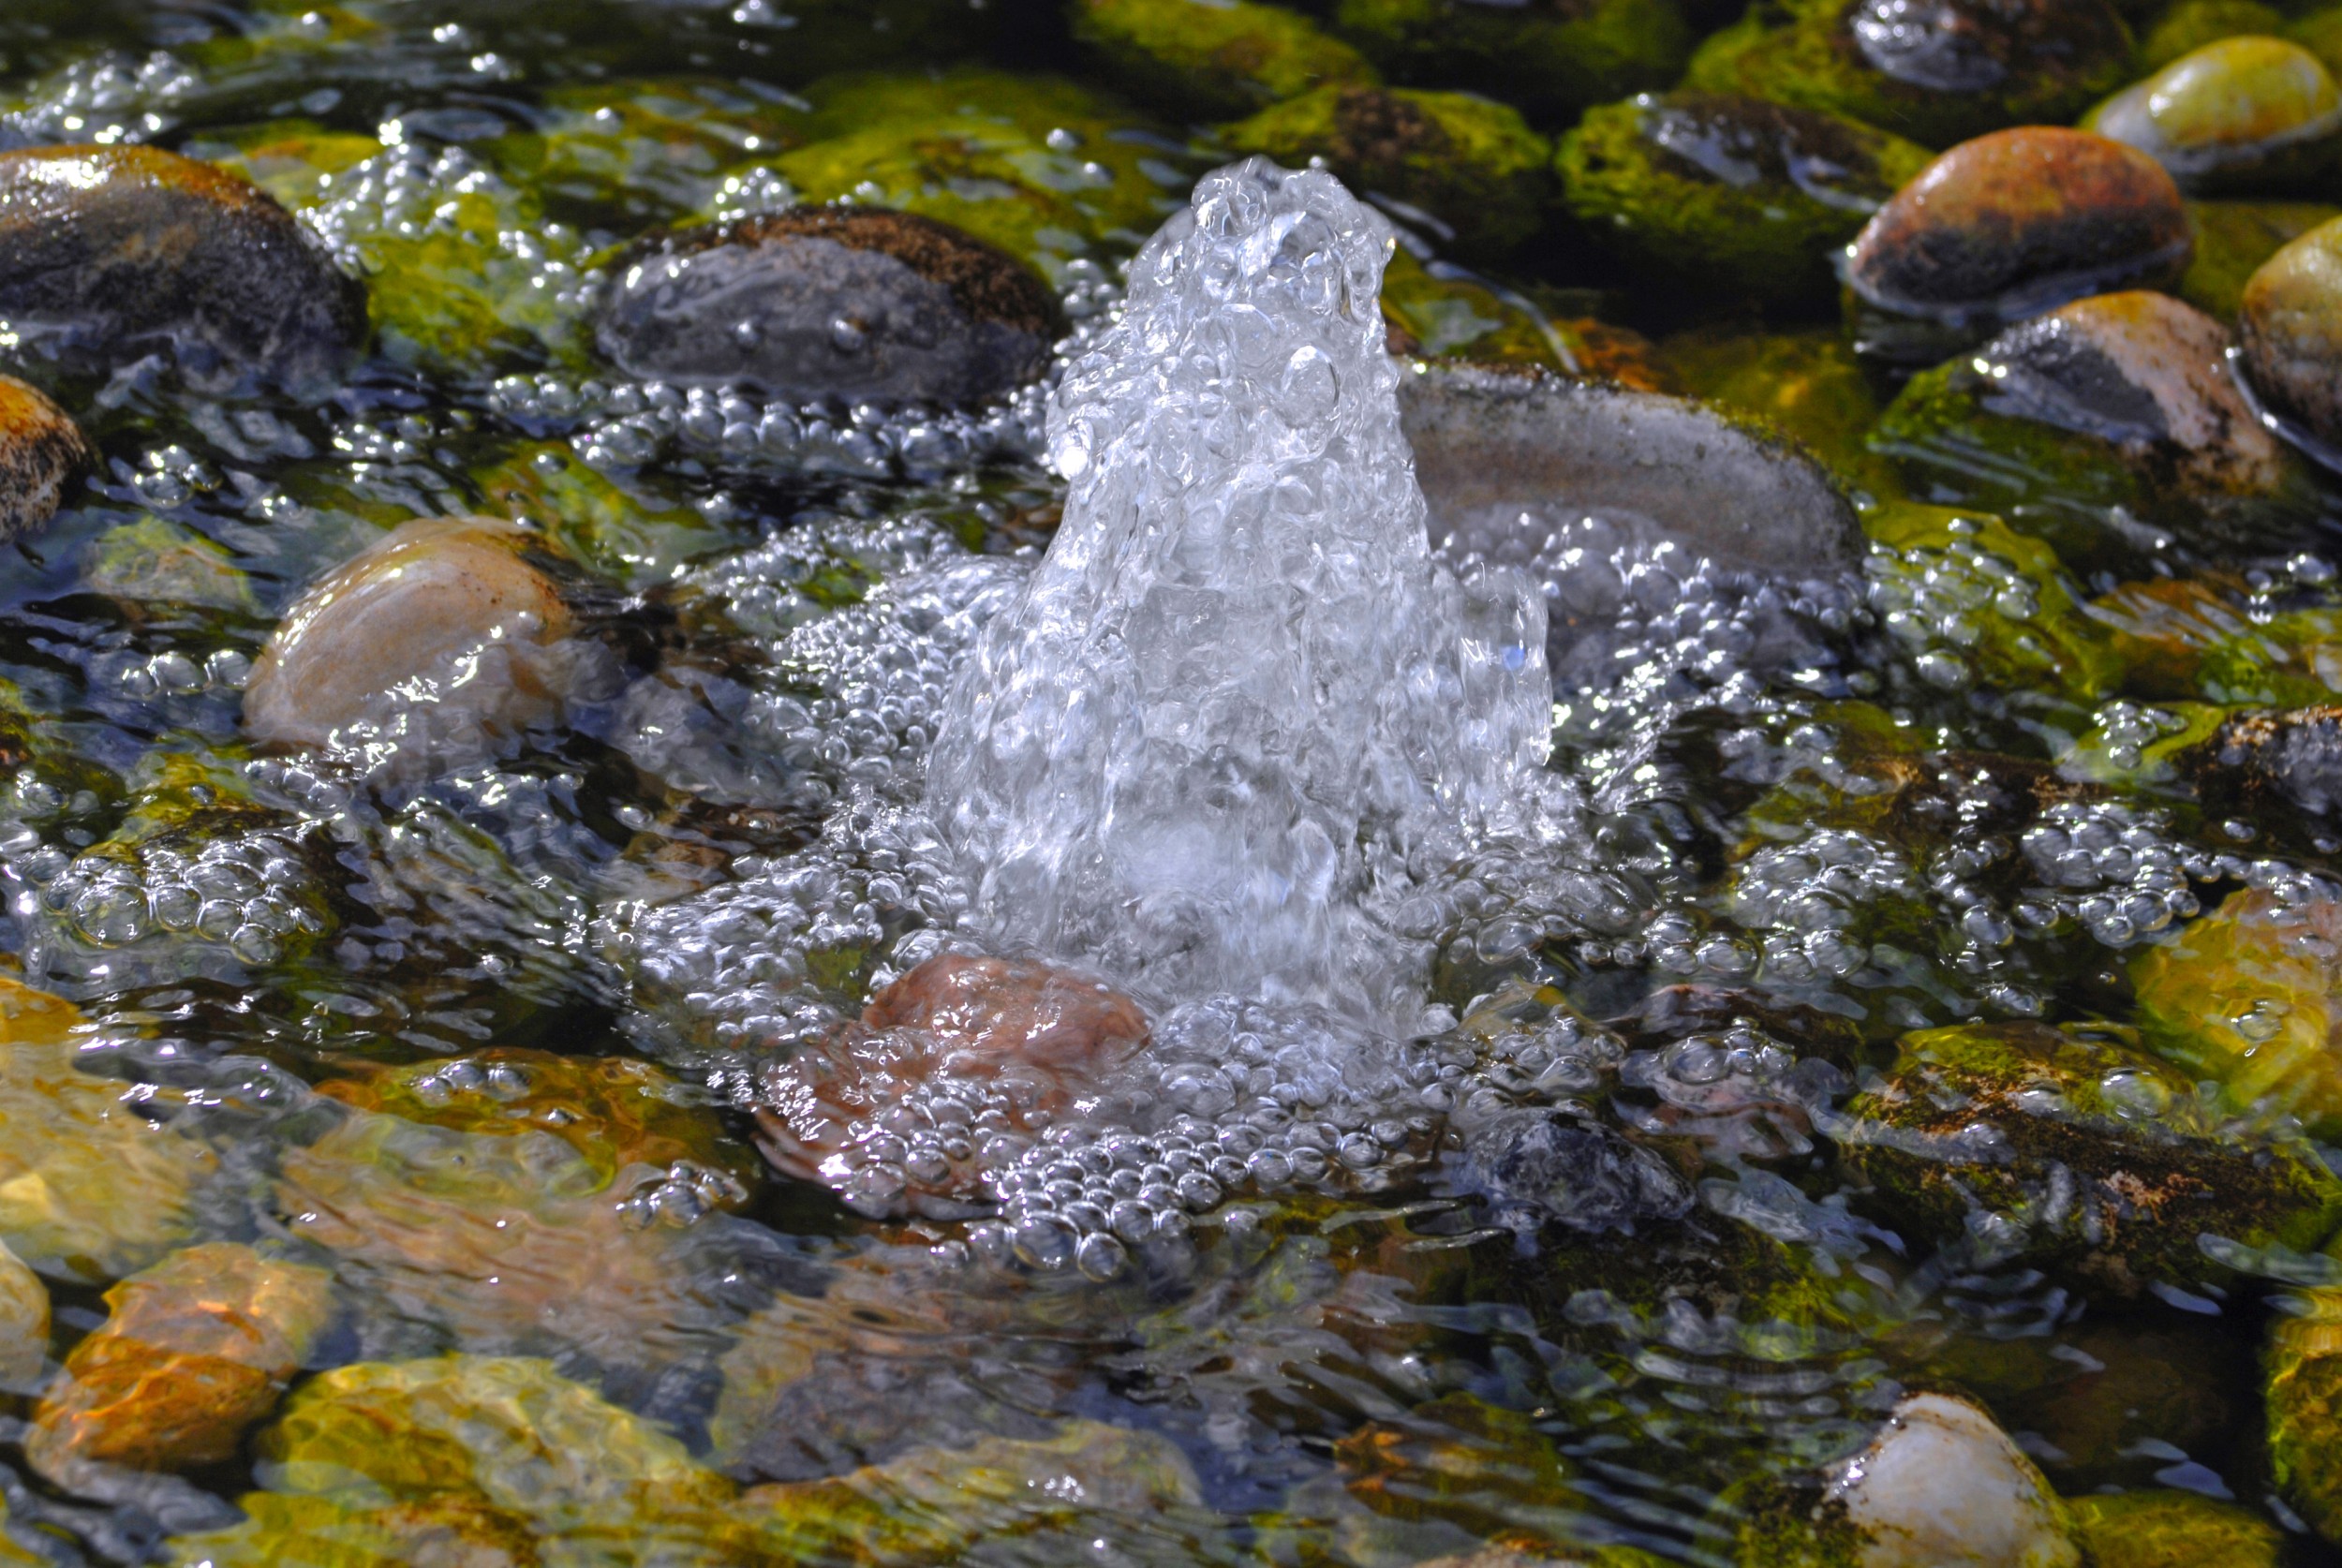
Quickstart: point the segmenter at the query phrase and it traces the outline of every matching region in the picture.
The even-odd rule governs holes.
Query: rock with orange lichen
[[[230,1458],[248,1427],[268,1415],[334,1316],[332,1278],[324,1269],[271,1258],[244,1244],[220,1242],[185,1249],[107,1292],[110,1319],[67,1355],[64,1379],[44,1397],[25,1442],[27,1457],[39,1472],[67,1487],[89,1465],[170,1471]]]
[[[94,451],[75,422],[41,392],[14,378],[0,374],[0,542],[21,537],[39,528],[61,508],[70,480],[94,462]]]
[[[0,155],[0,314],[22,325],[63,328],[107,358],[130,358],[170,347],[198,374],[258,372],[296,383],[329,377],[365,331],[364,289],[339,271],[321,243],[269,195],[227,170],[149,146],[37,147]]]
[[[1020,1135],[1100,1087],[1104,1073],[1146,1043],[1149,1025],[1135,1003],[1094,978],[1039,961],[948,954],[923,963],[873,998],[858,1023],[766,1070],[759,1081],[761,1147],[783,1173],[832,1185],[851,1204],[868,1212],[957,1212],[975,1197],[972,1139],[977,1131]],[[881,1154],[900,1139],[882,1120],[898,1109],[938,1132],[938,1140],[897,1161]]]

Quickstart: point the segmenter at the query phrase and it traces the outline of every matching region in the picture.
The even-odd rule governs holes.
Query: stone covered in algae
[[[1326,87],[1276,105],[1221,130],[1221,141],[1234,153],[1261,155],[1296,168],[1319,158],[1353,189],[1386,195],[1425,213],[1445,229],[1441,248],[1463,257],[1499,258],[1537,232],[1552,196],[1549,144],[1511,107],[1472,94],[1353,85]]]
[[[2166,294],[2133,290],[2082,300],[2008,330],[1977,351],[1912,378],[1881,418],[1870,444],[1902,462],[1912,483],[1933,498],[1994,508],[2050,539],[2070,561],[2089,562],[2140,518],[2159,525],[2181,546],[2216,554],[2303,514],[2316,505],[2305,467],[2256,420],[2228,369],[2229,334],[2217,322]]]
[[[2246,889],[2231,893],[2217,909],[2133,957],[2130,968],[2142,1037],[2158,1052],[2191,1073],[2220,1081],[2238,1108],[2290,1113],[2320,1136],[2342,1134],[2342,1044],[2336,1038],[2342,1006],[2342,904],[2323,899],[2290,903],[2269,890]]]
[[[41,1274],[79,1283],[102,1283],[143,1268],[190,1235],[194,1229],[193,1196],[217,1167],[211,1151],[139,1114],[131,1087],[85,1074],[76,1068],[78,1012],[68,1002],[0,977],[0,1242]]]
[[[257,616],[262,609],[249,581],[224,547],[182,524],[150,515],[113,526],[88,544],[82,555],[83,578],[90,588],[130,607],[180,607]]]
[[[1593,318],[1564,314],[1557,303],[1539,295],[1517,292],[1445,263],[1424,264],[1404,249],[1398,249],[1386,270],[1379,300],[1395,352],[1501,367],[1556,371],[1570,377],[1609,382],[1642,391],[1665,391],[1666,381],[1646,340],[1630,329],[1616,327]]]
[[[1076,0],[1072,11],[1075,33],[1096,52],[1107,72],[1129,90],[1179,114],[1223,119],[1329,86],[1371,85],[1377,74],[1356,49],[1327,34],[1300,11],[1245,0]]]
[[[51,1324],[51,1302],[43,1281],[0,1240],[0,1392],[28,1392],[38,1378],[46,1362]]]
[[[2091,1495],[2071,1499],[2067,1504],[2095,1568],[2279,1568],[2287,1554],[2284,1532],[2267,1519],[2236,1505],[2191,1491],[2165,1490]]]
[[[2342,1291],[2328,1286],[2297,1293],[2281,1300],[2268,1339],[2264,1400],[2270,1475],[2282,1497],[2329,1543],[2342,1544]]]
[[[1896,1219],[1939,1245],[1960,1242],[1993,1263],[2018,1258],[2127,1297],[2160,1283],[2192,1284],[2226,1275],[2197,1242],[2205,1234],[2259,1248],[2315,1249],[2342,1222],[2342,1186],[2306,1150],[2231,1137],[2197,1112],[2193,1081],[2108,1036],[2028,1024],[1934,1028],[1907,1035],[1885,1077],[1847,1104],[1846,1155]]]
[[[1516,104],[1539,120],[1562,121],[1589,105],[1669,85],[1680,72],[1693,39],[1677,0],[1536,0],[1516,7],[1490,7],[1468,0],[1337,0],[1332,24],[1395,81],[1412,85],[1484,92]]]
[[[1888,548],[1864,563],[1888,631],[1915,658],[1926,677],[1953,687],[1977,678],[1996,688],[2072,703],[2090,702],[2111,689],[2120,668],[2104,632],[2081,613],[2073,585],[2055,552],[2041,540],[2018,532],[1994,514],[1965,509],[1892,501],[1864,513],[1863,526],[1874,541]]]
[[[1054,279],[1068,260],[1088,256],[1104,241],[1134,245],[1156,228],[1190,178],[1153,145],[1119,134],[1134,123],[1128,111],[1060,79],[968,69],[931,78],[849,76],[816,83],[806,94],[815,108],[795,126],[807,143],[770,163],[807,201],[853,200],[914,213],[953,226],[1039,266]]]
[[[2317,202],[2211,200],[2190,203],[2189,212],[2196,236],[2193,260],[2176,288],[2182,299],[2225,322],[2233,322],[2240,313],[2246,288],[2255,272],[2284,245],[2342,214],[2342,208]]]
[[[1916,144],[1834,114],[1730,94],[1680,92],[1593,108],[1562,141],[1557,162],[1565,201],[1594,236],[1633,261],[1655,265],[1711,288],[1773,303],[1826,299],[1837,284],[1831,258],[1860,230],[1867,216],[1928,165],[1929,154]]]
[[[110,1465],[143,1470],[171,1470],[229,1459],[247,1428],[268,1415],[332,1319],[332,1278],[321,1268],[273,1259],[241,1243],[213,1242],[183,1250],[108,1291],[109,1320],[77,1345],[67,1358],[64,1378],[45,1394],[24,1443],[28,1460],[43,1474],[67,1487],[85,1467]]]
[[[2011,5],[1965,0],[1917,11],[1890,0],[1771,0],[1707,39],[1690,62],[1683,84],[1694,89],[1747,94],[1786,105],[1839,112],[1938,149],[2005,126],[2066,122],[2128,79],[2133,45],[2127,27],[2108,0],[2019,0]]]
[[[973,1546],[1071,1528],[1105,1541],[1198,1507],[1199,1488],[1186,1462],[1165,1440],[1090,1422],[1073,1422],[1045,1441],[982,1440],[964,1449],[926,1449],[835,1479],[741,1490],[695,1461],[676,1439],[533,1360],[452,1356],[414,1362],[362,1364],[325,1373],[302,1386],[260,1442],[262,1490],[242,1499],[246,1521],[225,1531],[174,1541],[171,1561],[187,1568],[320,1561],[368,1568],[429,1561],[525,1561],[582,1565],[659,1562],[681,1568],[748,1562],[841,1561],[911,1566],[956,1561]]]
[[[1881,407],[1867,373],[1840,333],[1825,327],[1770,333],[1743,333],[1702,328],[1663,340],[1658,350],[1661,366],[1684,392],[1753,417],[1796,439],[1848,485],[1882,501],[1897,496],[1902,487],[1890,463],[1867,450],[1866,438]]]

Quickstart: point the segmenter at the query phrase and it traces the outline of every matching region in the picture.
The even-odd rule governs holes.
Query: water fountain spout
[[[1089,962],[1163,1002],[1223,995],[1330,1010],[1391,1029],[1421,1007],[1428,950],[1397,916],[1423,866],[1444,865],[1457,845],[1516,822],[1547,754],[1551,720],[1542,600],[1512,572],[1487,570],[1462,582],[1432,558],[1376,297],[1393,239],[1388,224],[1323,170],[1290,171],[1257,157],[1210,174],[1134,260],[1125,317],[1067,372],[1049,409],[1050,458],[1071,485],[1060,531],[1017,603],[993,622],[956,687],[930,763],[928,803],[967,861],[977,889],[974,918],[990,942]]]

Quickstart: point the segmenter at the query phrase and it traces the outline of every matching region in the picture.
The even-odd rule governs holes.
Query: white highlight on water
[[[1224,996],[1319,1007],[1395,1028],[1421,1006],[1430,949],[1394,918],[1418,881],[1490,833],[1519,828],[1547,755],[1552,717],[1542,600],[1512,571],[1482,570],[1464,583],[1432,559],[1376,296],[1393,239],[1387,223],[1322,170],[1288,171],[1258,157],[1211,173],[1135,259],[1124,318],[1069,369],[1048,410],[1049,456],[1072,486],[1056,540],[1014,608],[994,620],[956,686],[930,762],[928,806],[967,862],[975,889],[974,925],[1001,945],[1085,961],[1160,1002]]]

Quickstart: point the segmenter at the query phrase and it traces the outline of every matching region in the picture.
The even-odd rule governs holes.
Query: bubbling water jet
[[[1388,224],[1322,170],[1289,171],[1256,157],[1209,174],[1134,262],[1125,317],[1069,368],[1048,408],[1049,457],[1072,485],[1059,534],[1016,603],[990,624],[954,689],[929,764],[928,806],[964,859],[976,895],[971,925],[989,943],[1092,963],[1138,993],[1173,1004],[1223,996],[1327,1012],[1399,1033],[1421,1019],[1430,950],[1397,916],[1419,880],[1490,834],[1533,831],[1560,807],[1545,763],[1552,720],[1543,601],[1515,572],[1482,569],[1460,580],[1432,557],[1376,297],[1393,240]]]

